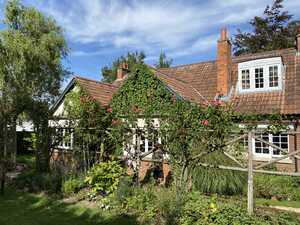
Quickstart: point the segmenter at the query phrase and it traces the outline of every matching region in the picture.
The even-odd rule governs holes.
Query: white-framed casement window
[[[262,142],[256,139],[253,142],[253,152],[254,156],[257,156],[257,158],[269,158],[278,157],[284,155],[282,152],[277,149],[273,148],[273,147]],[[281,134],[261,133],[256,133],[255,135],[260,138],[277,146],[288,151],[289,147],[289,139],[288,134]]]
[[[279,82],[278,67],[277,65],[273,66],[270,66],[269,69],[269,86],[272,87],[277,87],[279,86]]]
[[[241,93],[266,91],[281,90],[283,85],[284,70],[284,66],[283,66],[281,57],[273,57],[275,58],[270,58],[254,60],[241,63],[238,64],[238,89]]]
[[[57,131],[57,135],[59,139],[59,142],[57,147],[63,149],[72,149],[73,145],[73,134],[72,129],[66,128],[58,128]]]
[[[161,144],[161,139],[158,134],[158,131],[154,129],[150,131],[148,131],[142,128],[138,129],[135,129],[135,131],[133,137],[133,147],[137,148],[135,149],[143,153],[150,151],[154,148],[156,144]]]
[[[242,77],[241,75],[242,88],[243,90],[250,89],[250,70],[248,69],[244,69],[246,70],[241,70],[241,71]]]

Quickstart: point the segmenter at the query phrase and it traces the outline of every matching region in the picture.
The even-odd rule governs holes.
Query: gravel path
[[[300,208],[296,208],[281,206],[269,206],[269,208],[272,208],[280,210],[287,211],[291,212],[300,213]]]

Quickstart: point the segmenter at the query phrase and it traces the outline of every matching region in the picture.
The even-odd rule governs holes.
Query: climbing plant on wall
[[[132,136],[137,135],[138,125],[138,119],[142,117],[145,121],[144,131],[148,134],[153,131],[154,124],[153,119],[159,119],[160,125],[158,129],[162,140],[162,145],[163,151],[167,154],[172,170],[176,175],[174,176],[175,180],[179,186],[186,186],[192,168],[207,154],[214,151],[221,151],[224,147],[224,140],[229,138],[229,133],[234,125],[234,113],[230,106],[219,101],[215,101],[210,104],[201,106],[191,103],[185,100],[180,96],[176,94],[166,85],[146,66],[138,66],[121,88],[113,98],[111,105],[117,120],[114,131],[118,135],[118,139],[132,144],[127,146],[130,153],[132,145],[139,145],[136,143],[132,143]],[[134,154],[139,154],[135,150]],[[136,155],[132,158],[138,158]]]
[[[77,83],[74,89],[66,95],[64,105],[69,119],[69,127],[73,129],[74,151],[78,153],[86,152],[91,153],[91,152],[96,156],[98,161],[105,161],[109,159],[115,155],[113,154],[114,148],[110,138],[109,132],[108,128],[111,126],[112,120],[112,115],[107,107],[101,106],[99,102],[94,98],[92,97]]]

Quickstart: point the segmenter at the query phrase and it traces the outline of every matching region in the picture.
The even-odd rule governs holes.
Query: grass
[[[260,198],[261,199],[255,199],[255,203],[259,205],[269,206],[267,205],[274,206],[283,206],[287,207],[300,208],[300,201],[285,201],[287,200],[280,201],[268,199],[264,199]]]
[[[67,204],[58,200],[51,199],[45,195],[39,194],[19,193],[9,189],[3,197],[0,196],[0,224],[3,225],[73,225],[130,225],[137,224],[135,218],[127,216],[111,215],[107,213],[101,213],[101,209],[88,209],[75,204]]]

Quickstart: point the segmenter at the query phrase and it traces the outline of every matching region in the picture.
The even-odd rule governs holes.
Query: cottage
[[[168,89],[184,99],[200,104],[219,98],[230,101],[237,106],[237,110],[241,113],[250,113],[262,115],[275,114],[285,115],[287,119],[285,122],[293,131],[300,131],[299,122],[297,118],[300,114],[300,32],[296,38],[296,47],[292,48],[242,55],[236,57],[232,56],[231,44],[228,38],[226,29],[222,29],[220,37],[217,44],[217,59],[212,61],[203,62],[160,69],[153,69],[156,76],[165,84]],[[67,115],[64,114],[64,95],[75,88],[77,82],[104,107],[108,105],[114,93],[116,93],[127,76],[126,65],[123,65],[118,71],[117,79],[111,84],[104,83],[80,77],[74,77],[60,98],[54,106],[54,116],[67,120]],[[300,144],[300,134],[281,134],[261,133],[261,138],[291,152],[299,148]],[[255,161],[269,161],[273,158],[279,157],[281,152],[264,143],[257,140],[253,140],[253,153]],[[300,167],[300,161],[293,157],[279,161],[276,165],[279,169],[289,171],[297,171]],[[144,151],[150,151],[152,140],[148,140],[144,136],[140,142]],[[61,143],[60,147],[67,149],[72,147],[71,139],[69,143]],[[266,122],[262,121],[257,125],[262,128],[267,126]],[[247,145],[246,139],[243,144]]]

